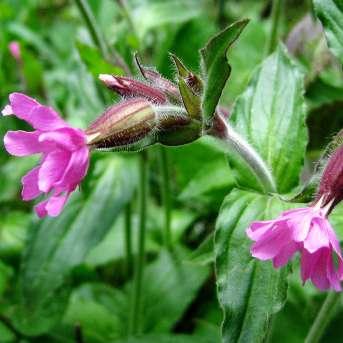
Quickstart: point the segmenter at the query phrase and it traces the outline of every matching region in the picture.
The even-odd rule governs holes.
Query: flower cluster
[[[8,131],[4,138],[5,149],[14,156],[26,156],[36,154],[41,154],[41,159],[39,165],[27,173],[22,179],[22,198],[26,201],[36,198],[43,194],[49,197],[36,205],[35,210],[39,217],[59,215],[71,192],[74,191],[86,174],[89,161],[89,149],[86,144],[86,136],[82,130],[73,128],[66,123],[52,108],[42,105],[33,99],[21,93],[14,93],[9,96],[10,104],[6,106],[2,112],[3,115],[14,115],[30,124],[36,130],[32,131]]]
[[[255,242],[251,248],[251,255],[261,260],[272,260],[275,268],[279,268],[287,264],[297,251],[301,254],[301,277],[304,283],[310,279],[317,288],[324,290],[331,288],[336,291],[341,291],[341,280],[343,280],[343,261],[339,242],[333,229],[327,217],[332,210],[343,198],[343,146],[339,146],[333,153],[327,163],[322,175],[315,202],[312,206],[285,211],[275,220],[253,222],[247,230],[248,237]]]
[[[116,92],[123,97],[123,101],[110,107],[101,115],[85,130],[73,128],[67,123],[50,107],[42,105],[35,100],[21,93],[14,93],[9,96],[9,104],[1,111],[4,116],[13,115],[25,121],[33,127],[34,131],[8,131],[4,138],[4,144],[7,151],[14,156],[25,156],[37,154],[41,155],[39,165],[27,173],[22,179],[22,199],[28,201],[46,195],[44,199],[35,206],[35,211],[39,217],[50,216],[54,217],[60,214],[71,192],[73,192],[85,177],[89,164],[90,152],[94,149],[139,150],[147,146],[158,142],[169,145],[180,145],[198,138],[200,134],[201,124],[188,117],[183,105],[178,87],[172,82],[164,78],[156,71],[139,65],[139,69],[145,79],[144,82],[129,78],[103,74],[99,76],[108,88]],[[13,55],[19,58],[18,53],[19,49],[18,45],[12,44],[10,48]]]
[[[301,256],[301,275],[303,282],[310,279],[316,287],[322,290],[332,288],[337,291],[341,290],[340,280],[343,278],[343,261],[338,240],[332,227],[327,219],[327,211],[328,207],[321,208],[321,200],[315,206],[293,209],[282,213],[277,219],[268,221],[259,221],[253,222],[247,230],[247,234],[255,243],[252,245],[251,252],[253,256],[261,260],[272,260],[275,268],[279,268],[287,264],[296,252],[300,252]],[[335,264],[335,258],[337,262],[337,268]]]

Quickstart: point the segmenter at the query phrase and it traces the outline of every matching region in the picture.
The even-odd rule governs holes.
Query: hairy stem
[[[337,308],[339,297],[340,299],[340,292],[330,292],[327,296],[322,305],[319,312],[312,325],[309,331],[305,340],[305,343],[314,343],[319,342],[332,318]]]
[[[138,249],[137,258],[135,266],[135,270],[133,288],[133,296],[130,326],[130,334],[139,334],[139,325],[141,321],[142,288],[142,282],[144,269],[145,259],[145,242],[146,222],[147,190],[147,181],[148,167],[147,152],[143,150],[140,154],[140,171],[139,194],[139,221],[138,244]]]
[[[227,146],[235,150],[245,161],[249,166],[253,172],[256,176],[263,188],[266,193],[276,193],[277,191],[275,182],[273,177],[270,171],[265,163],[261,157],[253,147],[230,126],[225,119],[217,115],[215,118],[214,126],[209,133],[211,135],[221,140]]]
[[[164,237],[165,245],[167,249],[171,249],[172,246],[171,241],[171,207],[170,184],[170,180],[168,160],[168,156],[166,148],[160,145],[159,150],[160,169],[161,177],[162,201],[164,208]]]
[[[131,218],[132,212],[131,204],[129,203],[128,203],[125,209],[125,241],[126,261],[126,274],[128,278],[132,275],[133,264],[132,243],[132,222]]]
[[[282,9],[282,4],[283,0],[273,0],[272,5],[272,15],[271,13],[272,19],[272,25],[267,47],[267,54],[268,54],[272,53],[275,49],[277,45],[278,39],[278,31],[279,25]]]

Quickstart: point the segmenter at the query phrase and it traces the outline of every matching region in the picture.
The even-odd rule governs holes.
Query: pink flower
[[[8,47],[10,52],[14,59],[16,59],[18,61],[22,60],[21,59],[20,45],[19,44],[17,41],[13,41],[9,43]]]
[[[70,127],[52,108],[40,104],[35,100],[21,93],[13,93],[9,96],[10,104],[5,107],[1,114],[6,115],[13,114],[31,125],[36,131],[8,131],[4,138],[5,149],[14,156],[25,156],[36,154],[42,155],[39,165],[28,172],[22,179],[22,197],[26,202],[43,194],[48,195],[46,199],[36,205],[35,210],[39,217],[43,217],[47,215],[54,217],[59,215],[71,192],[75,190],[86,174],[89,162],[89,149],[86,144],[86,134],[81,130]]]
[[[247,230],[247,235],[255,242],[251,248],[251,255],[261,260],[272,260],[275,268],[283,267],[292,258],[295,253],[299,251],[301,255],[301,276],[304,284],[309,278],[316,287],[322,290],[331,288],[337,291],[341,290],[340,280],[343,278],[343,261],[339,244],[334,231],[327,219],[327,212],[331,204],[323,208],[321,207],[322,199],[314,206],[303,208],[293,209],[282,213],[277,219],[268,221],[259,221],[253,222]],[[337,262],[337,268],[334,261],[335,257]]]

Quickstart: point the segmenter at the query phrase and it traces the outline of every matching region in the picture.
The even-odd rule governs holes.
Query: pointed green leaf
[[[303,83],[303,75],[281,44],[276,51],[264,61],[255,73],[246,91],[240,96],[235,104],[230,120],[233,126],[256,150],[264,160],[272,173],[277,185],[277,190],[281,193],[286,193],[299,184],[299,177],[303,164],[308,137],[306,125],[306,114]],[[240,186],[261,191],[258,179],[254,173],[236,153],[230,152],[228,158],[236,174],[236,179]]]
[[[19,299],[20,306],[13,315],[19,329],[28,334],[37,334],[45,332],[54,325],[64,311],[69,290],[65,283],[67,277],[72,269],[83,262],[88,252],[102,239],[112,226],[120,212],[131,197],[137,183],[137,169],[135,160],[126,160],[119,158],[111,158],[104,161],[98,161],[98,168],[103,163],[100,169],[100,176],[88,196],[83,196],[76,194],[66,206],[62,214],[57,218],[48,218],[38,222],[31,229],[31,233],[23,259],[21,271]]]
[[[222,327],[223,342],[252,342],[256,343],[264,341],[272,315],[281,309],[286,299],[287,287],[286,279],[288,272],[287,266],[275,271],[270,261],[259,261],[251,256],[250,251],[251,241],[246,234],[246,229],[252,221],[258,220],[273,219],[288,206],[279,199],[238,190],[234,190],[225,199],[216,223],[215,244],[216,271],[218,296],[224,315],[224,319]]]
[[[317,17],[320,19],[324,27],[329,46],[336,57],[338,57],[342,64],[343,62],[343,0],[314,0],[314,6]]]
[[[201,51],[202,63],[203,71],[206,82],[203,98],[202,108],[205,120],[208,120],[212,118],[226,82],[229,77],[231,70],[230,64],[229,66],[226,54],[227,55],[228,50],[239,36],[244,28],[247,24],[249,20],[243,20],[234,23],[213,37]]]

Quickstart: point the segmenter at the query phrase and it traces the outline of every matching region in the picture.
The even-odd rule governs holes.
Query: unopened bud
[[[21,55],[20,46],[18,42],[17,41],[13,41],[9,43],[8,47],[11,54],[16,61],[17,59],[17,62],[21,62]]]
[[[329,203],[331,203],[330,212],[339,202],[343,200],[343,144],[341,144],[332,154],[329,159],[324,170],[320,181],[319,188],[317,195],[317,199],[324,197],[324,206]]]
[[[143,77],[148,81],[155,87],[157,88],[164,93],[171,102],[181,102],[181,98],[179,90],[176,84],[161,76],[158,72],[154,70],[141,65],[137,55],[135,55],[136,62],[139,69]]]
[[[156,127],[157,123],[156,117],[156,113],[151,103],[142,98],[134,98],[112,106],[108,108],[105,112],[88,127],[85,132],[87,136],[88,145],[95,148],[116,148],[125,147],[132,143],[136,143],[148,136],[153,135],[153,131]]]
[[[122,96],[126,96],[143,97],[153,102],[161,104],[167,102],[167,98],[165,94],[160,90],[144,83],[127,77],[117,77],[112,75],[106,74],[100,74],[99,79],[110,89]]]

